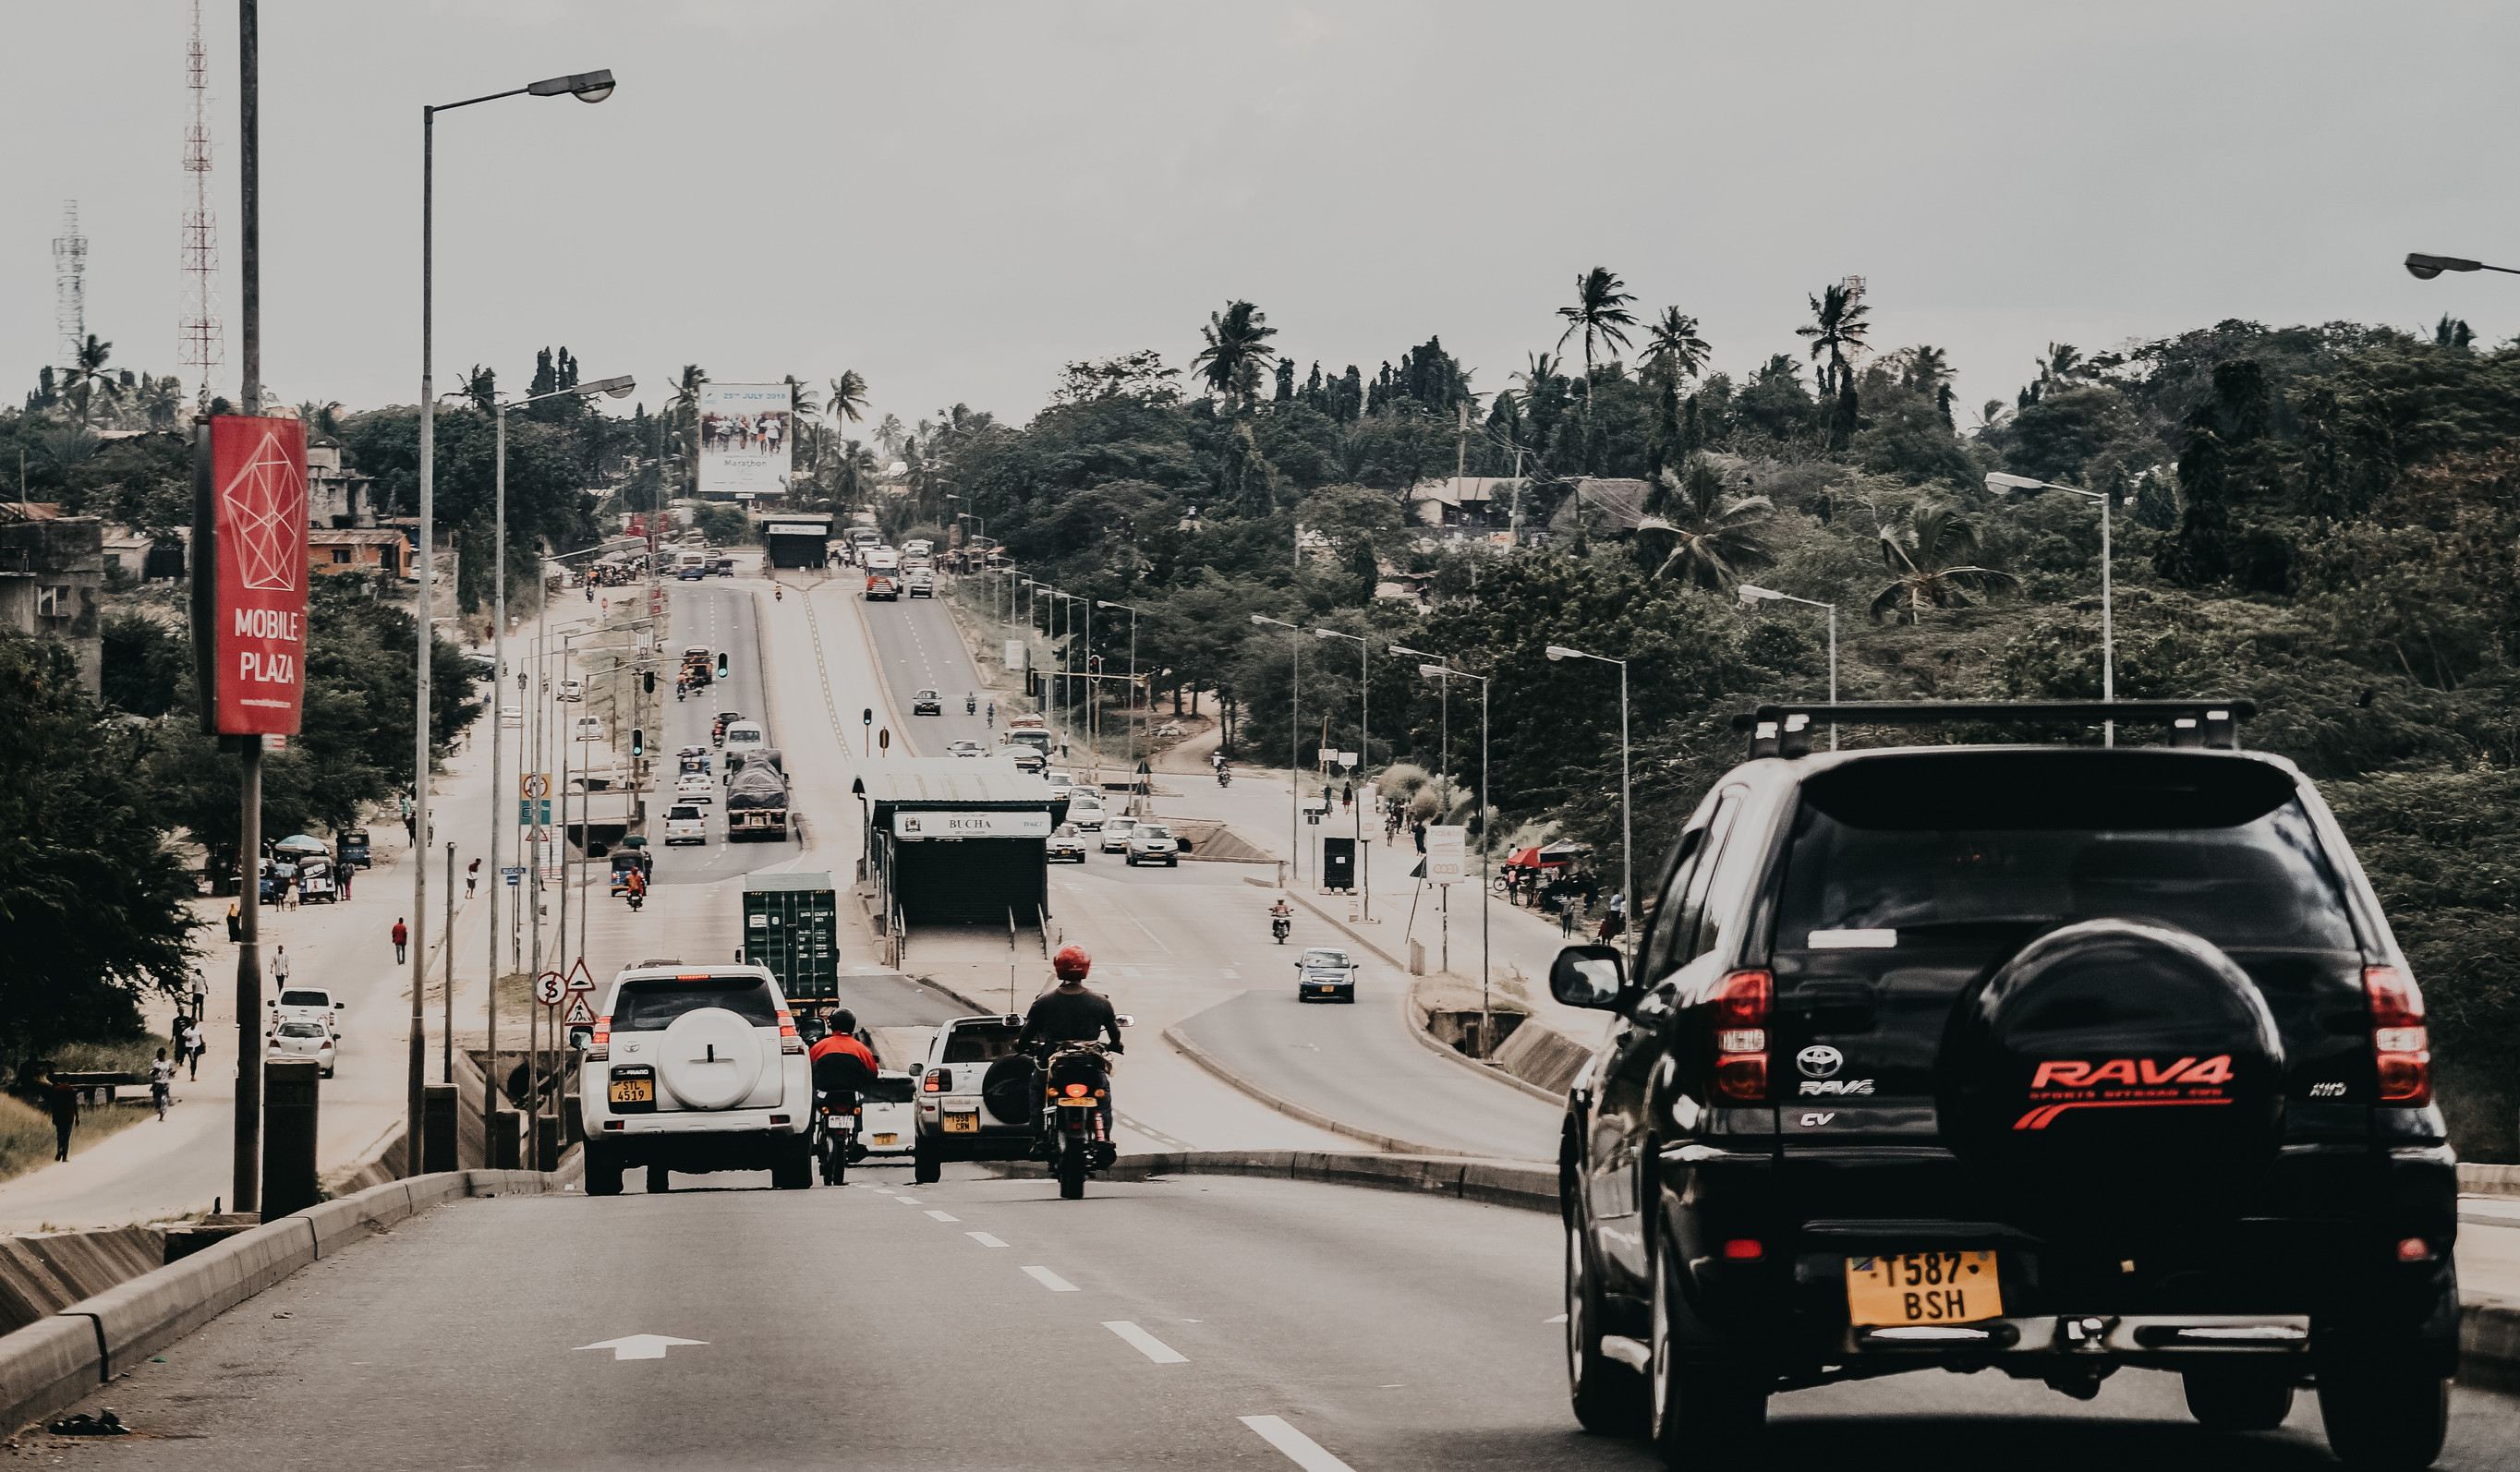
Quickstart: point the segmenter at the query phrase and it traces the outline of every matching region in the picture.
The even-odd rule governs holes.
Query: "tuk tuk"
[[[300,860],[297,866],[297,881],[301,903],[335,903],[338,898],[335,865],[329,858],[309,856]]]
[[[369,869],[373,867],[371,838],[368,829],[356,828],[339,833],[337,844],[337,861],[345,868]]]
[[[630,845],[614,850],[609,857],[610,864],[609,894],[616,897],[626,894],[628,876],[633,870],[652,880],[653,858],[644,848],[644,839],[634,837],[625,841]]]

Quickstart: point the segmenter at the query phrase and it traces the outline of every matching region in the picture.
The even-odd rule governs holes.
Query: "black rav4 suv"
[[[1560,1002],[1616,1011],[1620,1023],[1572,1091],[1561,1152],[1572,1403],[1588,1429],[1648,1433],[1671,1465],[1718,1465],[1757,1441],[1772,1393],[1910,1369],[1995,1370],[2088,1399],[2121,1365],[2179,1370],[2193,1416],[2216,1430],[2271,1429],[2286,1418],[2297,1386],[2313,1383],[2332,1448],[2349,1466],[2419,1468],[2440,1450],[2456,1350],[2455,1170],[2432,1094],[2422,999],[2347,842],[2309,781],[2285,760],[2235,749],[2246,702],[2120,702],[2113,706],[1769,706],[1750,717],[1752,756],[1706,794],[1656,878],[1633,978],[1608,948],[1570,948],[1551,976]],[[1885,725],[2103,720],[2170,727],[2168,747],[1954,745],[1812,753],[1814,720]]]

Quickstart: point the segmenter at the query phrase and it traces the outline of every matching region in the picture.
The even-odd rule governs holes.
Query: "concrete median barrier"
[[[12,1430],[73,1403],[104,1383],[103,1357],[92,1321],[56,1316],[0,1337],[0,1430]]]

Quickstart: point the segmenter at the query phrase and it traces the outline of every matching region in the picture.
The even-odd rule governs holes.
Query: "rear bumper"
[[[1032,1154],[1040,1132],[1034,1125],[1009,1125],[995,1121],[976,1095],[948,1095],[933,1099],[922,1097],[918,1102],[914,1138],[918,1146],[942,1160],[988,1160],[1024,1158]],[[949,1132],[944,1129],[944,1117],[948,1113],[974,1113],[980,1122],[976,1132]]]

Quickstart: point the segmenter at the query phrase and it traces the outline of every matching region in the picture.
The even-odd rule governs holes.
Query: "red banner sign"
[[[300,731],[308,579],[308,499],[304,425],[296,419],[221,416],[211,419],[211,503],[215,541],[214,671],[218,735],[292,735]]]

